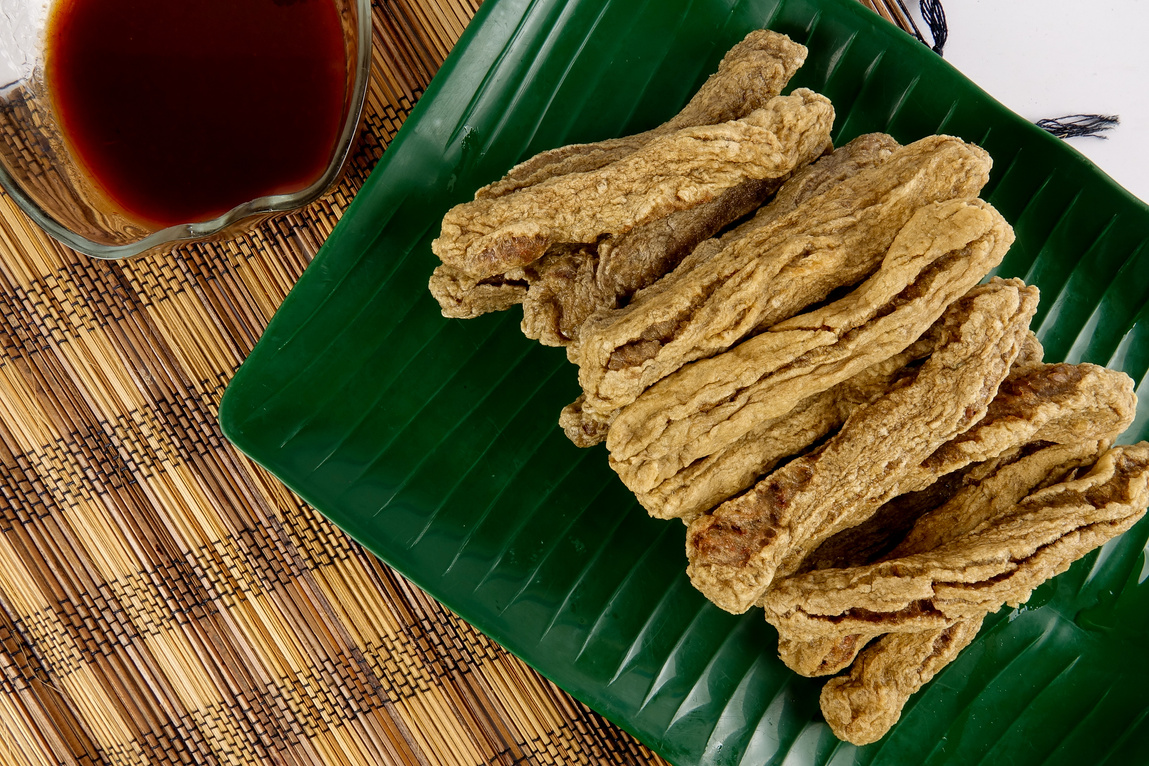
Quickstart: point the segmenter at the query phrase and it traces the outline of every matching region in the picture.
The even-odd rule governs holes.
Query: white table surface
[[[1141,199],[1149,200],[1149,0],[942,0],[949,24],[949,40],[943,51],[947,60],[998,100],[1031,121],[1075,114],[1117,114],[1122,122],[1103,139],[1082,136],[1067,141]],[[917,0],[905,3],[916,10]]]

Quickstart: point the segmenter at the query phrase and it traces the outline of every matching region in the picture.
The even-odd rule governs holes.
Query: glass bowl
[[[370,71],[371,23],[371,0],[334,0],[343,32],[347,77],[344,91],[342,124],[328,164],[316,181],[297,191],[258,197],[237,205],[215,218],[172,225],[150,224],[126,212],[84,173],[65,139],[44,78],[48,20],[55,3],[44,0],[0,0],[0,141],[0,185],[30,218],[64,245],[96,258],[119,259],[148,251],[169,249],[182,242],[224,238],[236,235],[274,213],[296,209],[318,198],[337,181],[358,131]]]

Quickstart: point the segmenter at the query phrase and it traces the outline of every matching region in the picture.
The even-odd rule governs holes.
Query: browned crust
[[[699,243],[717,233],[721,228],[756,209],[776,191],[782,179],[750,180],[725,191],[710,202],[675,212],[638,227],[616,238],[608,237],[593,247],[587,247],[573,255],[559,255],[549,252],[528,269],[529,288],[523,299],[522,333],[546,345],[565,346],[577,339],[580,326],[595,312],[615,308],[671,270]]]
[[[828,681],[821,692],[820,705],[824,716],[831,729],[838,738],[860,746],[877,741],[897,722],[906,701],[958,655],[976,636],[982,624],[981,618],[959,621],[941,630],[926,633],[894,634],[883,637],[863,652],[848,674]]]
[[[588,144],[574,144],[543,152],[512,168],[503,179],[478,190],[476,198],[498,197],[568,173],[592,171],[630,155],[657,137],[686,127],[715,124],[742,118],[779,94],[806,59],[807,49],[784,35],[770,30],[754,30],[728,51],[717,69],[682,110],[673,118],[659,127],[639,134]]]
[[[720,247],[720,251],[703,259],[689,256],[679,268],[639,294],[624,308],[595,315],[585,323],[571,356],[579,365],[579,380],[585,394],[584,415],[609,420],[615,412],[634,401],[644,390],[689,362],[714,355],[734,345],[760,325],[773,324],[795,314],[810,300],[819,301],[835,288],[856,282],[874,270],[903,226],[923,204],[958,198],[973,198],[988,178],[989,160],[982,150],[949,137],[931,137],[897,150],[881,165],[858,173],[778,219]],[[792,280],[809,281],[812,286],[791,297],[800,303],[788,306],[778,298],[790,294]]]
[[[899,145],[886,134],[866,134],[857,138],[797,172],[783,184],[777,195],[750,220],[718,238],[703,242],[680,263],[683,270],[692,268],[740,238],[792,211],[800,204],[829,191],[847,178],[865,169],[875,167],[885,161]],[[613,415],[604,416],[583,413],[581,402],[585,400],[585,395],[580,401],[565,408],[560,423],[576,445],[586,447],[605,440]],[[613,355],[608,365],[618,370],[629,364],[639,364],[658,348],[654,338],[630,344]],[[804,301],[788,295],[783,300],[796,305]],[[605,312],[618,306],[605,304],[598,309]],[[577,356],[571,346],[571,359],[577,363]],[[849,278],[840,274],[836,279]],[[795,286],[803,283],[795,279]]]
[[[1033,491],[1065,479],[1077,469],[1093,465],[1108,446],[1108,440],[1068,445],[1037,443],[1002,460],[991,461],[987,466],[954,475],[956,482],[940,481],[913,497],[904,496],[886,504],[870,521],[892,514],[896,516],[907,509],[898,507],[911,497],[921,508],[909,508],[911,530],[896,546],[886,544],[881,560],[888,560],[933,550],[1014,511],[1018,502]],[[848,666],[855,656],[843,649],[847,645],[855,653],[862,650],[868,637],[856,634],[845,637],[836,634],[810,639],[791,635],[784,626],[780,626],[780,655],[785,663],[800,674],[811,676],[833,674]],[[866,556],[866,549],[877,548],[867,535],[881,541],[902,518],[887,520],[882,529],[870,530],[863,528],[842,531],[836,551],[830,540],[804,563],[806,570],[835,568],[839,569],[870,564],[880,556]]]
[[[975,618],[1006,605],[1015,606],[1027,600],[1034,587],[1066,569],[1076,559],[1131,527],[1144,515],[1149,498],[1149,442],[1108,450],[1087,474],[1031,493],[1010,513],[932,551],[861,567],[814,571],[782,581],[763,599],[768,619],[796,636],[823,637],[909,632],[948,626],[959,620]]]
[[[788,96],[777,96],[739,121],[685,128],[656,138],[631,155],[593,171],[558,176],[502,197],[477,199],[451,208],[444,216],[440,236],[432,242],[432,250],[444,264],[480,280],[527,265],[541,257],[551,245],[561,243],[593,244],[608,236],[618,236],[671,213],[710,202],[729,189],[749,181],[783,177],[801,163],[819,155],[828,142],[834,111],[827,98],[800,88]]]
[[[612,466],[631,490],[645,493],[694,462],[722,451],[760,424],[783,416],[805,399],[839,384],[865,369],[904,351],[939,318],[947,306],[977,284],[1002,258],[1012,242],[1011,228],[995,210],[980,200],[953,200],[921,207],[897,235],[878,271],[845,297],[819,309],[788,319],[722,354],[686,366],[648,389],[616,417],[606,438]]]
[[[721,608],[740,614],[761,597],[775,577],[794,573],[803,559],[827,538],[868,518],[886,501],[905,492],[925,488],[906,481],[914,476],[911,468],[982,417],[1020,349],[1037,302],[1037,290],[1016,281],[995,280],[974,290],[947,311],[964,317],[956,334],[926,361],[915,378],[855,412],[839,432],[819,452],[791,461],[746,492],[690,523],[687,539],[688,572],[694,585]]]

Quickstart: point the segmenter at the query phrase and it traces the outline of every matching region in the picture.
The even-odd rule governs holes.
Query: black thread
[[[1038,120],[1035,124],[1044,130],[1061,139],[1080,137],[1093,137],[1103,139],[1108,138],[1101,132],[1111,130],[1119,124],[1119,117],[1115,115],[1075,114],[1057,118],[1050,118]]]
[[[948,25],[944,9],[940,0],[920,0],[919,7],[923,18],[928,26],[934,42],[932,50],[940,56],[944,55],[943,50],[948,38]]]
[[[946,16],[940,0],[919,0],[919,8],[921,15],[927,26],[934,42],[932,46],[927,41],[916,23],[914,16],[910,11],[903,0],[896,0],[904,18],[910,25],[910,31],[915,38],[941,56],[945,45],[948,39],[948,26]]]
[[[913,15],[906,6],[903,0],[897,0],[897,3],[901,10],[904,18],[907,20],[911,27],[910,31],[911,31],[915,38],[927,46],[928,44],[921,33],[914,19]]]

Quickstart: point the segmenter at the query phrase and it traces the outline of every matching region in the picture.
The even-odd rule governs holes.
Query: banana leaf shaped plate
[[[810,58],[792,83],[826,93],[836,107],[835,142],[880,129],[905,142],[936,132],[958,135],[990,150],[996,165],[984,195],[1015,226],[1018,240],[997,272],[1039,285],[1043,297],[1033,325],[1052,360],[1089,361],[1128,371],[1144,397],[1149,356],[1149,209],[1073,150],[1004,108],[922,45],[851,0],[487,0],[336,229],[284,303],[226,393],[219,416],[228,438],[366,547],[566,690],[632,733],[675,764],[1129,764],[1149,762],[1149,588],[1145,522],[1037,590],[1024,607],[992,615],[975,643],[909,702],[897,726],[880,742],[859,749],[836,741],[818,712],[820,681],[798,677],[777,660],[776,635],[757,610],[736,618],[710,605],[691,587],[684,571],[683,526],[650,519],[608,468],[605,450],[572,447],[556,424],[559,409],[578,394],[575,371],[561,351],[522,337],[517,310],[466,321],[444,319],[425,286],[436,261],[429,248],[444,212],[526,156],[566,143],[596,140],[650,128],[677,112],[732,45],[753,28],[774,28],[809,46]],[[1149,410],[1143,402],[1127,440],[1149,437]]]

